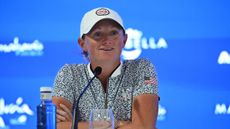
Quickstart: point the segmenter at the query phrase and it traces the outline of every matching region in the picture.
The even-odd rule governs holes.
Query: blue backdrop
[[[122,59],[131,59],[144,57],[150,59],[154,64],[157,70],[159,82],[159,91],[161,98],[157,125],[159,129],[229,129],[230,115],[230,40],[230,2],[227,0],[166,0],[162,1],[150,0],[135,1],[131,0],[102,0],[98,1],[92,0],[69,0],[65,1],[51,0],[37,0],[33,1],[25,0],[16,1],[10,0],[5,1],[1,0],[0,3],[0,129],[36,129],[36,105],[40,103],[39,90],[40,86],[53,86],[54,78],[61,66],[67,63],[88,63],[82,56],[80,48],[77,44],[77,39],[79,35],[79,26],[81,18],[85,12],[95,7],[104,6],[111,8],[119,12],[122,17],[129,36],[129,39],[122,54]]]

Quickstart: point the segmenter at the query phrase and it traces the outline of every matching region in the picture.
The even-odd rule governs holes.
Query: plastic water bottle
[[[37,129],[56,129],[56,107],[52,102],[52,88],[50,87],[41,87],[40,90],[40,94],[41,102],[37,107]]]

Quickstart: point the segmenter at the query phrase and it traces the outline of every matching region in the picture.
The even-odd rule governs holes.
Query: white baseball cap
[[[125,30],[123,24],[123,22],[119,14],[115,11],[111,9],[103,7],[98,7],[100,8],[96,8],[89,11],[83,16],[80,26],[80,37],[84,36],[83,35],[83,34],[87,34],[92,28],[95,24],[101,20],[105,19],[109,19],[113,20],[119,24],[120,24],[120,25],[123,29],[124,30]]]

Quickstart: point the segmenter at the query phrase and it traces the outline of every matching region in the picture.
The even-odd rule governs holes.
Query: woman
[[[55,81],[54,90],[53,101],[57,106],[57,125],[58,129],[71,128],[72,114],[72,106],[74,101],[76,101],[80,93],[93,75],[93,70],[98,66],[102,67],[102,72],[93,81],[90,86],[80,100],[79,105],[79,114],[80,118],[78,126],[81,129],[88,129],[88,125],[89,113],[91,109],[101,109],[108,108],[112,109],[116,120],[116,129],[154,129],[156,125],[156,121],[158,110],[158,94],[156,74],[153,65],[148,60],[144,59],[121,61],[121,53],[127,40],[127,35],[124,28],[121,17],[114,11],[108,8],[96,8],[86,13],[81,22],[80,38],[78,40],[79,46],[82,48],[84,56],[89,60],[89,64],[65,64],[58,73]]]

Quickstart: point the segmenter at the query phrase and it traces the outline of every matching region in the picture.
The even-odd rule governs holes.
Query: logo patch
[[[146,77],[145,75],[144,80],[144,84],[147,85],[158,85],[157,80],[155,77]]]
[[[107,15],[111,13],[110,12],[108,9],[102,8],[100,10],[99,8],[96,12],[96,15],[101,16]]]

